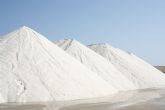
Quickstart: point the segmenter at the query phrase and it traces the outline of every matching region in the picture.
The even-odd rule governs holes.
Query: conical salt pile
[[[27,27],[23,27],[5,36],[0,42],[0,85],[0,92],[1,96],[0,99],[4,99],[5,102],[26,102],[41,101],[64,100],[70,100],[88,98],[96,97],[100,97],[114,93],[118,92],[105,81],[95,73],[91,71],[84,66],[79,62],[51,42],[38,33]]]
[[[136,87],[141,89],[144,88],[162,87],[164,87],[165,85],[165,74],[164,74],[155,68],[151,65],[147,63],[141,59],[132,54],[128,53],[125,52],[117,48],[115,48],[111,46],[108,44],[95,44],[93,45],[89,45],[88,47],[104,57],[110,62],[124,75],[132,82],[136,85]]]

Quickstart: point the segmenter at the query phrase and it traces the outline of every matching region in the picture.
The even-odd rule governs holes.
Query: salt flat
[[[92,99],[84,100],[80,100],[55,102],[36,103],[26,103],[22,104],[20,103],[0,104],[0,110],[164,110],[165,104],[165,89],[145,89],[143,90],[134,91],[122,92],[118,93],[118,94],[105,97]]]

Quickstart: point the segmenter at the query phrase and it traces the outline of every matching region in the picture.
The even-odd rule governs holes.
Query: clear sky
[[[65,38],[72,38],[77,40],[85,44],[102,43],[106,42],[114,46],[125,50],[133,53],[154,65],[165,65],[165,7],[165,0],[0,0],[0,36],[1,36],[18,28],[25,25],[37,31],[45,36],[51,40],[57,40]]]

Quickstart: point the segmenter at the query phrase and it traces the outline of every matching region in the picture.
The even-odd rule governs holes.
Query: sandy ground
[[[0,110],[164,110],[165,108],[165,89],[146,89],[144,90],[132,91],[126,92],[122,92],[112,96],[109,96],[101,98],[84,100],[67,101],[63,102],[54,102],[36,103],[13,103],[0,104]]]
[[[164,73],[165,73],[165,66],[155,66],[155,67]]]

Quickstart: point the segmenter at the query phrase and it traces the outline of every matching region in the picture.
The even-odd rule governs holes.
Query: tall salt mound
[[[148,88],[157,87],[161,87],[165,86],[165,75],[161,72],[153,67],[153,66],[149,64],[132,54],[127,53],[117,48],[115,48],[111,46],[108,44],[97,44],[93,45],[89,45],[88,47],[104,57],[108,60],[121,72],[131,81],[135,84],[137,88]]]
[[[63,49],[68,53],[77,59],[83,64],[87,67],[91,69],[91,70],[95,72],[99,75],[111,85],[115,88],[120,91],[123,90],[127,90],[136,89],[132,82],[131,82],[123,75],[118,70],[113,67],[113,65],[104,58],[92,50],[75,40],[67,39],[63,40],[55,41],[55,45],[56,44]]]
[[[91,71],[84,66],[61,49],[48,40],[38,33],[27,27],[23,27],[5,36],[0,42],[0,85],[0,92],[1,96],[0,98],[6,102],[24,102],[41,101],[64,100],[69,100],[86,98],[99,97],[118,92],[95,73]]]

